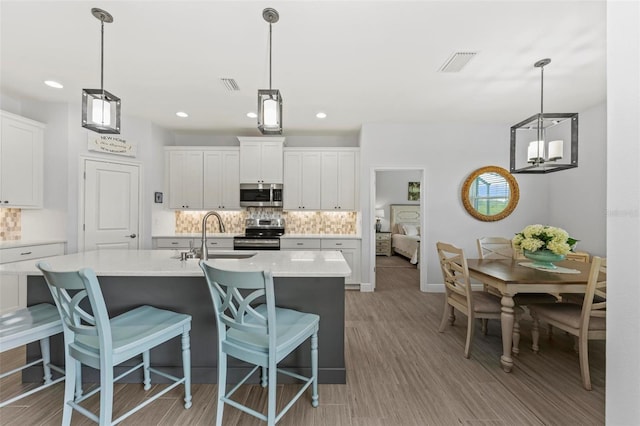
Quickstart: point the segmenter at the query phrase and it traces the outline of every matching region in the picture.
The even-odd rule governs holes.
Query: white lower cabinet
[[[282,238],[281,241],[281,250],[320,250],[321,246],[320,239],[318,238]]]
[[[360,284],[360,240],[354,239],[321,239],[321,250],[339,250],[347,262],[351,270],[351,275],[349,276],[345,277],[345,284],[349,285],[352,284]]]
[[[187,250],[193,248],[200,248],[201,244],[201,238],[187,237],[153,237],[153,249],[166,250]],[[207,248],[210,250],[233,250],[233,238],[229,237],[207,237]]]
[[[22,308],[27,307],[27,287],[26,276],[22,275],[2,275],[0,281],[0,315]],[[65,247],[65,243],[53,243],[0,249],[0,264],[4,264],[13,262],[43,258],[53,256],[64,255]]]
[[[281,250],[337,250],[341,252],[351,270],[351,275],[345,277],[345,285],[360,285],[360,246],[361,244],[359,239],[327,238],[281,238]]]

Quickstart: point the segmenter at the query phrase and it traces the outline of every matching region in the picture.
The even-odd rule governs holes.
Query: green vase
[[[540,250],[533,252],[523,249],[523,255],[527,258],[533,261],[533,266],[537,268],[546,269],[557,269],[557,266],[552,263],[565,259],[565,255],[560,255],[546,249]]]

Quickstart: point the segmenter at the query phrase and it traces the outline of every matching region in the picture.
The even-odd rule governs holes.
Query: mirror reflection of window
[[[510,196],[509,184],[504,177],[496,173],[483,173],[475,179],[469,190],[470,201],[475,210],[482,214],[490,216],[500,213],[505,210],[508,204]]]
[[[519,188],[516,180],[506,169],[495,166],[487,166],[478,169],[471,173],[466,179],[462,187],[461,196],[463,204],[468,213],[475,218],[482,221],[497,221],[506,217],[512,213],[517,205],[519,198]]]

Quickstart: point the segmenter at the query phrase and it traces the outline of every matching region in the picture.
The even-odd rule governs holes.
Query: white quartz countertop
[[[66,240],[9,240],[5,241],[0,241],[0,250],[5,249],[25,247],[40,245],[66,243]]]
[[[183,262],[175,257],[174,251],[162,250],[105,250],[91,251],[0,265],[0,274],[13,274],[42,275],[35,265],[39,261],[45,261],[55,270],[77,270],[84,267],[91,267],[98,276],[202,276],[203,274],[198,264],[198,259],[189,259]],[[274,277],[346,277],[352,272],[340,251],[257,251],[253,252],[225,250],[209,252],[213,255],[231,256],[239,254],[256,253],[253,257],[242,259],[225,258],[208,260],[211,266],[229,270],[271,270]]]

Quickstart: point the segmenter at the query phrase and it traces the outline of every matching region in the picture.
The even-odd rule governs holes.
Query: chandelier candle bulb
[[[548,161],[555,161],[563,158],[563,140],[555,140],[549,142],[548,149]]]
[[[528,150],[528,162],[531,163],[544,162],[544,143],[543,139],[538,141],[533,141],[529,143]]]

